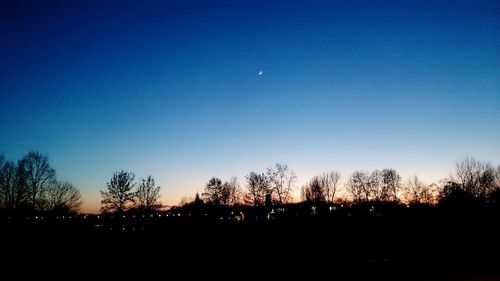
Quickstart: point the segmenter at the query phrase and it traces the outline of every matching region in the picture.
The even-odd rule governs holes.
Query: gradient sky
[[[177,204],[182,196],[193,196],[213,176],[243,178],[251,169],[260,172],[277,162],[286,163],[295,171],[301,184],[314,175],[333,169],[340,171],[345,179],[354,169],[397,168],[404,177],[416,174],[429,183],[449,176],[456,161],[471,156],[500,165],[500,1],[361,1],[160,1],[16,1],[0,1],[0,151],[9,159],[18,159],[32,149],[46,154],[59,179],[71,181],[83,192],[84,200],[83,211],[98,211],[99,193],[116,170],[134,171],[137,178],[153,175],[162,187],[162,199],[165,204]]]

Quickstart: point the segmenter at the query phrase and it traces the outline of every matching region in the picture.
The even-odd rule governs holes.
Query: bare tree
[[[17,165],[10,161],[1,161],[0,168],[0,184],[1,204],[7,211],[14,211],[22,209],[33,211],[42,211],[63,212],[68,213],[77,211],[81,203],[81,196],[79,191],[71,183],[61,183],[56,181],[55,172],[48,163],[47,157],[37,152],[30,152],[19,161]]]
[[[417,176],[413,176],[415,177],[409,179],[404,188],[404,197],[406,202],[414,204],[416,203],[423,204],[430,204],[435,203],[436,197],[435,190],[435,186],[426,184],[420,181]]]
[[[24,178],[20,176],[21,172],[16,164],[12,161],[4,161],[0,166],[0,195],[1,201],[0,206],[10,211],[17,210],[24,206],[26,202],[28,195],[28,191],[25,184],[23,182]]]
[[[184,197],[181,197],[180,201],[178,205],[178,206],[182,207],[191,203],[194,201],[194,197],[182,196]],[[199,196],[198,193],[197,195]]]
[[[363,171],[355,171],[349,178],[346,184],[346,190],[351,197],[353,201],[357,203],[370,200],[371,192],[371,178],[367,172]]]
[[[311,179],[311,181],[304,186],[302,188],[302,193],[303,199],[307,200],[306,201],[318,203],[322,203],[326,201],[326,194],[325,185],[323,180],[321,176],[316,176]]]
[[[398,199],[397,195],[401,188],[401,177],[395,169],[385,169],[381,171],[381,184],[380,201],[395,201]]]
[[[370,200],[380,202],[385,195],[382,189],[383,184],[382,183],[382,174],[380,170],[375,170],[368,174],[367,173],[368,185],[367,183],[366,187],[368,190],[367,201]]]
[[[47,157],[37,152],[30,152],[18,163],[21,175],[23,178],[23,184],[25,184],[28,191],[28,205],[34,210],[43,210],[46,200],[46,193],[48,188],[56,181],[54,169],[50,167]]]
[[[470,193],[472,196],[485,198],[495,187],[495,171],[493,167],[488,163],[483,163],[473,158],[468,158],[456,164],[456,175],[458,182],[461,186],[465,192]]]
[[[134,180],[135,176],[134,173],[126,172],[122,170],[122,171],[114,173],[113,177],[111,179],[107,184],[107,188],[104,190],[99,190],[102,197],[101,204],[103,205],[100,209],[104,212],[122,212],[129,208],[129,207],[134,201],[135,192],[134,194],[133,189],[135,186]]]
[[[334,201],[335,196],[339,188],[341,176],[339,172],[335,171],[331,171],[331,172],[324,174],[322,177],[325,193],[325,198],[328,203],[333,203]]]
[[[206,185],[203,193],[202,194],[202,198],[203,196],[205,202],[216,206],[224,204],[228,200],[229,194],[224,193],[222,181],[220,178],[214,177],[209,180],[209,181]]]
[[[369,190],[369,200],[380,202],[396,201],[397,192],[400,186],[401,178],[395,170],[391,169],[385,169],[381,171],[377,170],[372,171],[369,175],[369,183],[367,186]]]
[[[316,202],[318,203],[321,202],[333,203],[339,184],[340,178],[340,173],[333,171],[332,172],[321,174],[323,175],[313,177],[310,182],[303,186],[301,192],[302,200]]]
[[[248,192],[246,196],[246,200],[248,204],[252,204],[256,206],[262,205],[264,202],[265,195],[270,193],[269,183],[267,178],[265,174],[258,174],[252,171],[246,176],[247,182],[247,186]]]
[[[159,200],[160,196],[160,186],[155,186],[155,179],[151,176],[146,177],[148,178],[142,180],[136,191],[137,205],[137,209],[145,211],[154,211],[161,207],[161,204]]]
[[[473,194],[478,193],[478,184],[481,174],[483,167],[482,163],[473,158],[468,158],[456,164],[456,175],[460,184],[464,190]]]
[[[242,196],[242,191],[239,185],[238,181],[236,177],[232,177],[229,181],[222,182],[220,178],[213,177],[215,178],[210,179],[206,186],[202,195],[206,203],[218,206],[218,205],[225,206],[231,206],[235,205],[240,204]]]
[[[241,204],[242,199],[243,195],[243,192],[238,181],[237,177],[232,177],[229,181],[224,183],[226,189],[229,195],[228,201],[228,205],[232,206]]]
[[[81,195],[78,189],[74,187],[71,183],[67,182],[61,183],[62,182],[57,182],[49,187],[47,191],[47,207],[48,211],[56,213],[76,213],[81,205]]]
[[[401,187],[401,178],[395,169],[385,169],[383,170],[375,170],[370,173],[365,171],[355,171],[350,177],[346,185],[346,190],[352,198],[354,202],[363,202],[370,201],[385,202],[397,200],[397,195]]]
[[[291,199],[291,193],[293,189],[293,185],[296,179],[294,172],[290,170],[288,166],[285,164],[276,163],[273,167],[267,168],[266,174],[269,181],[271,190],[276,196],[278,204],[290,203]]]
[[[484,165],[484,169],[479,180],[479,193],[478,197],[486,198],[487,197],[497,188],[496,179],[496,172],[492,165],[488,163]]]

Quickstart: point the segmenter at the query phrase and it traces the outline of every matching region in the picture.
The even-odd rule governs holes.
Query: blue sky
[[[429,183],[450,175],[455,162],[469,156],[500,164],[500,4],[496,1],[337,1],[122,1],[0,1],[0,152],[10,159],[18,159],[32,149],[47,155],[59,178],[73,182],[84,193],[84,211],[98,211],[99,192],[116,170],[134,171],[138,178],[152,174],[161,186],[164,203],[176,204],[182,196],[193,196],[213,176],[243,178],[250,170],[261,171],[277,162],[286,163],[297,173],[300,185],[314,175],[332,169],[339,170],[345,179],[354,169],[397,168],[404,177],[416,174]]]

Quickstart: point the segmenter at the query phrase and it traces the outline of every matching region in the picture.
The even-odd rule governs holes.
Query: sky
[[[30,151],[38,151],[48,156],[59,180],[70,181],[82,191],[84,212],[99,212],[99,194],[116,170],[134,171],[137,179],[152,175],[161,187],[162,203],[176,205],[183,196],[195,196],[214,175],[226,180],[236,175],[242,184],[249,171],[261,172],[275,163],[286,163],[298,175],[297,187],[316,175],[333,169],[341,172],[344,180],[355,170],[396,168],[404,178],[417,175],[428,184],[450,176],[457,161],[470,157],[500,165],[500,1],[131,1],[8,1],[0,0],[0,151],[8,159],[17,160]]]

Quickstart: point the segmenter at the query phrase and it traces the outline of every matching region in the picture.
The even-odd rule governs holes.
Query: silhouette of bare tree
[[[434,203],[436,199],[436,195],[433,186],[428,185],[420,181],[418,177],[414,176],[415,177],[410,178],[405,185],[403,194],[405,201],[411,204],[430,204]]]
[[[311,181],[304,186],[302,188],[302,196],[303,200],[317,203],[321,203],[326,202],[326,193],[325,186],[320,176],[316,176],[311,179]]]
[[[76,213],[81,205],[81,195],[78,189],[74,187],[71,183],[67,182],[61,183],[62,182],[57,182],[48,189],[47,196],[47,210],[54,213]]]
[[[230,180],[224,183],[224,188],[228,194],[228,205],[231,206],[237,205],[241,204],[243,195],[243,192],[238,181],[237,177],[231,177]]]
[[[282,204],[291,202],[292,198],[291,194],[293,190],[293,186],[296,179],[295,173],[285,164],[276,163],[273,167],[267,168],[266,174],[269,182],[272,193],[275,195],[277,203]]]
[[[18,168],[18,166],[12,161],[3,161],[0,165],[0,191],[1,207],[5,209],[10,211],[17,210],[21,208],[26,205],[26,201],[28,196],[28,191],[26,186],[23,182],[22,174]]]
[[[354,202],[357,203],[370,200],[371,190],[370,186],[371,182],[371,179],[367,171],[355,171],[348,180],[346,184],[346,190],[349,194]]]
[[[228,206],[231,196],[231,187],[226,183],[223,184],[221,179],[216,177],[212,177],[206,185],[204,191],[202,195],[206,203],[216,206]]]
[[[102,205],[101,210],[104,212],[122,212],[129,208],[134,201],[135,193],[132,191],[135,185],[134,180],[135,176],[134,173],[126,172],[122,170],[122,171],[114,173],[113,177],[111,179],[107,184],[107,188],[104,190],[99,190],[102,197],[101,203]]]
[[[33,210],[40,211],[44,209],[46,202],[46,193],[50,186],[54,184],[56,180],[55,171],[48,163],[48,158],[38,152],[29,152],[19,163],[19,172],[22,179],[22,184],[25,185],[28,192],[27,203]]]
[[[248,192],[245,197],[245,200],[247,204],[256,206],[263,205],[264,201],[265,195],[270,193],[271,191],[269,186],[269,182],[265,174],[259,174],[252,171],[246,176],[247,182],[247,186]]]
[[[495,174],[495,169],[488,163],[483,163],[473,158],[468,158],[456,164],[456,175],[458,182],[462,187],[465,191],[471,194],[475,197],[479,197],[484,198],[488,196],[490,192],[494,190],[496,177]]]
[[[160,186],[155,186],[155,179],[151,176],[146,177],[148,178],[142,180],[136,191],[136,199],[137,197],[136,205],[139,210],[146,211],[154,211],[161,207],[161,204],[159,200],[160,196]]]

